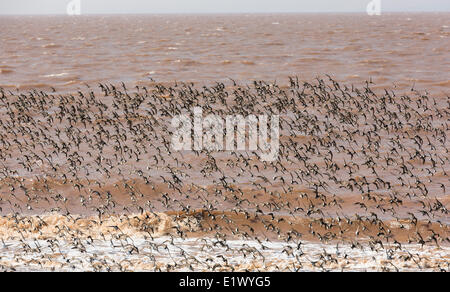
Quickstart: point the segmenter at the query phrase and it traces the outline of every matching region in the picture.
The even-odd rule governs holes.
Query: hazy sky
[[[275,12],[365,12],[367,4],[372,0],[81,0],[81,14],[131,13],[243,13],[258,12],[256,13]],[[0,14],[61,14],[66,13],[66,6],[72,0],[0,0]],[[382,12],[399,11],[450,11],[450,0],[381,0],[382,6]]]

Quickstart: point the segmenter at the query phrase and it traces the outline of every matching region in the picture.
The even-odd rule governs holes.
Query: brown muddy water
[[[95,270],[169,270],[240,270],[358,270],[449,270],[449,146],[448,135],[450,72],[449,14],[390,14],[377,17],[354,14],[243,15],[27,17],[0,17],[0,210],[0,270]],[[279,154],[276,161],[261,161],[261,151],[175,151],[171,145],[173,116],[190,113],[195,106],[202,107],[205,118],[209,113],[224,118],[228,115],[278,115],[280,123]]]

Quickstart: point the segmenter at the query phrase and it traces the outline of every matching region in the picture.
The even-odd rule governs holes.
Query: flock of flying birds
[[[287,86],[261,81],[242,85],[234,81],[201,87],[191,83],[164,84],[155,82],[129,89],[125,84],[104,84],[71,94],[33,90],[26,92],[0,90],[0,270],[146,270],[165,271],[182,270],[205,271],[276,270],[348,270],[357,269],[450,271],[449,196],[449,143],[447,139],[450,101],[449,96],[430,96],[413,89],[407,94],[397,94],[390,90],[374,93],[369,82],[360,88],[343,85],[328,77],[307,83],[291,77]],[[197,106],[202,107],[204,115],[280,115],[280,145],[278,159],[272,162],[261,161],[257,151],[174,151],[171,145],[172,132],[171,120],[175,115],[188,114]]]

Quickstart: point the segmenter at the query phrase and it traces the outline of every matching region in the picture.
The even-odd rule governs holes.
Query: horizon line
[[[122,13],[118,12],[108,13],[96,13],[91,12],[83,13],[83,12],[79,15],[69,15],[66,13],[1,13],[0,11],[0,16],[100,16],[133,15],[260,15],[283,14],[368,14],[364,11],[291,11],[288,12],[280,11],[278,12],[144,12]],[[383,14],[402,14],[409,13],[413,14],[422,13],[450,13],[450,10],[443,11],[433,10],[414,10],[406,11],[394,10],[381,12]]]

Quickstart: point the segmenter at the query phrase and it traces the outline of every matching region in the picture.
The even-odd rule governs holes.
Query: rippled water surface
[[[168,16],[164,15],[134,16],[94,16],[66,17],[58,16],[0,17],[0,86],[21,88],[53,86],[61,90],[80,87],[84,83],[94,84],[103,81],[125,81],[134,83],[145,82],[151,77],[159,81],[194,81],[204,83],[231,78],[244,81],[258,79],[285,81],[287,75],[298,75],[305,80],[311,80],[317,76],[330,74],[340,81],[359,82],[372,78],[378,87],[411,87],[415,83],[417,87],[441,93],[450,87],[449,58],[450,15],[446,13],[424,14],[387,14],[376,18],[361,14],[211,15]]]

